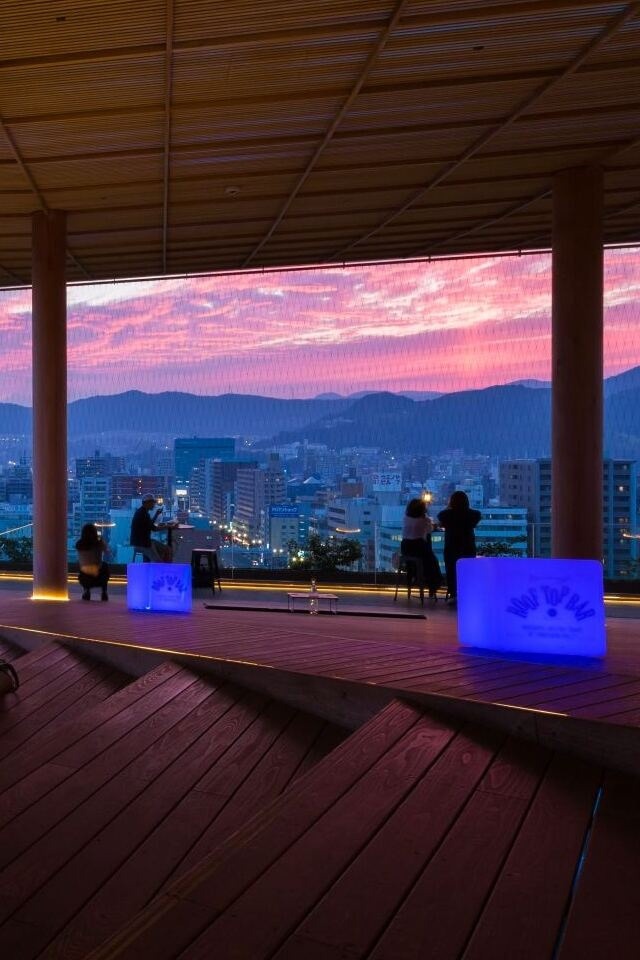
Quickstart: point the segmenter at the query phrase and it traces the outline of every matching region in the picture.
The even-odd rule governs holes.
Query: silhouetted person
[[[450,498],[448,507],[438,514],[438,522],[445,532],[444,555],[449,602],[455,603],[457,596],[456,564],[459,559],[476,556],[475,528],[481,519],[481,512],[470,508],[467,494],[462,491],[455,491]]]
[[[433,527],[433,522],[427,514],[427,506],[424,500],[415,497],[408,503],[403,521],[401,548],[401,554],[406,557],[415,557],[422,560],[425,582],[428,587],[430,598],[435,600],[437,588],[442,584],[442,576],[437,558],[433,552],[431,538]]]
[[[110,552],[108,545],[101,539],[95,524],[89,523],[82,527],[80,539],[76,543],[79,566],[78,580],[83,589],[82,599],[89,602],[91,598],[90,590],[95,587],[101,587],[101,601],[108,601],[107,585],[110,573],[108,564],[104,560],[104,554]]]
[[[151,511],[157,501],[153,495],[147,494],[142,499],[142,504],[135,512],[132,519],[130,535],[130,545],[142,552],[145,560],[155,562],[171,562],[172,556],[172,550],[168,545],[158,540],[151,538],[151,532],[166,529],[166,524],[155,524],[163,508],[159,507],[151,517]]]

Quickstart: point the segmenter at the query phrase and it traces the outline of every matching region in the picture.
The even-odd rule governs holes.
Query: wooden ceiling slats
[[[249,258],[253,267],[311,262],[315,259],[411,256],[416,250],[460,253],[529,243],[550,236],[551,203],[544,197],[557,170],[592,162],[604,162],[607,240],[640,238],[640,4],[613,0],[407,0],[384,43],[380,44],[396,0],[182,0],[94,0],[4,0],[3,60],[0,64],[0,110],[8,135],[0,138],[0,264],[23,282],[29,278],[30,215],[38,203],[33,184],[47,206],[69,211],[70,276],[125,276],[176,270],[237,269]],[[522,103],[526,109],[503,127]],[[0,283],[12,282],[0,269]],[[545,85],[562,73],[546,94]]]
[[[85,50],[163,40],[165,0],[110,0],[67,0],[63,3],[53,3],[49,0],[2,0],[3,32],[3,57],[10,59],[25,56],[27,51],[30,56],[47,55],[63,55],[79,48]]]

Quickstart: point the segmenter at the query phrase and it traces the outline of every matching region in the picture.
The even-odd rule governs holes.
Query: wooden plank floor
[[[493,960],[501,957],[522,960],[598,960],[606,956],[634,960],[637,955],[636,919],[640,901],[632,867],[640,839],[637,782],[478,726],[446,720],[414,706],[395,700],[257,817],[176,882],[85,960],[207,960],[214,956],[222,960],[366,960]],[[606,894],[607,876],[615,886],[615,903]]]
[[[122,598],[105,605],[78,603],[32,603],[22,594],[3,591],[3,609],[0,618],[0,636],[7,628],[26,628],[31,642],[35,636],[59,635],[97,641],[106,641],[227,661],[274,667],[288,671],[353,681],[400,691],[437,693],[441,696],[522,707],[634,727],[640,726],[640,619],[608,620],[609,651],[604,661],[543,663],[463,652],[457,647],[455,614],[442,606],[429,614],[428,620],[384,619],[261,613],[252,611],[210,610],[196,604],[191,615],[136,613],[128,612]]]
[[[165,663],[85,713],[78,722],[59,726],[56,736],[26,747],[20,775],[7,784],[0,777],[0,952],[12,960],[81,957],[148,902],[159,891],[213,849],[344,739],[346,731],[229,683],[198,675],[174,663]],[[55,647],[36,659],[45,674]],[[27,656],[35,660],[39,650]]]

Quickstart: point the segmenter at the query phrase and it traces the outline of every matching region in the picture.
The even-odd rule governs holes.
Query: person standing
[[[455,603],[457,596],[457,587],[456,566],[458,559],[476,556],[475,528],[481,519],[481,512],[470,508],[468,496],[464,491],[454,491],[451,495],[448,507],[438,514],[438,523],[445,530],[444,551],[445,566],[449,603]]]
[[[101,601],[109,601],[107,586],[110,574],[109,567],[103,556],[111,551],[108,546],[100,537],[96,526],[90,522],[82,527],[80,539],[76,543],[79,567],[78,580],[83,589],[82,600],[90,601],[92,588],[101,587]]]
[[[431,536],[433,529],[433,523],[427,512],[427,503],[420,498],[414,498],[408,502],[403,522],[401,548],[401,554],[406,557],[414,557],[422,560],[425,581],[429,591],[429,596],[433,601],[437,600],[437,589],[442,583],[442,576],[438,561],[432,549]]]
[[[158,507],[152,517],[150,513],[157,502],[154,496],[147,493],[142,499],[142,504],[134,513],[131,524],[130,539],[131,546],[142,552],[146,561],[159,562],[172,562],[172,550],[168,545],[156,539],[151,539],[151,532],[166,529],[166,525],[155,523],[162,512],[163,507]]]

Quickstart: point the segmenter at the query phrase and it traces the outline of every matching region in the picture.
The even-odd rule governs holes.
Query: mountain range
[[[237,394],[206,396],[172,392],[153,394],[134,391],[115,395],[95,396],[68,404],[69,448],[77,455],[99,448],[115,453],[127,453],[153,442],[170,442],[175,436],[240,436],[252,439],[259,447],[303,440],[339,448],[357,446],[379,447],[401,455],[429,455],[453,449],[503,458],[549,456],[551,392],[547,385],[537,381],[438,395],[426,400],[392,393],[367,393],[357,398],[319,397],[303,401]],[[612,457],[640,459],[640,366],[605,380],[605,455]],[[31,409],[16,404],[0,403],[0,437],[28,441],[31,431]]]

